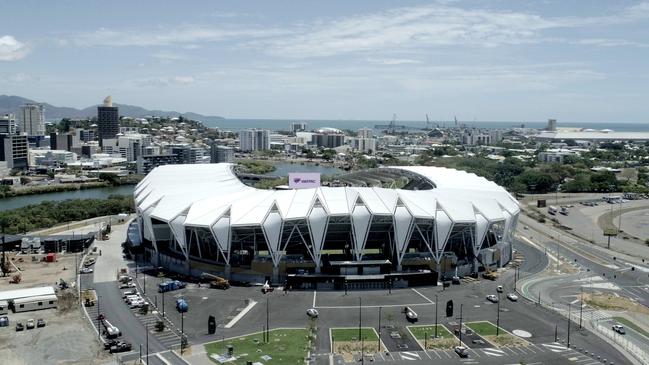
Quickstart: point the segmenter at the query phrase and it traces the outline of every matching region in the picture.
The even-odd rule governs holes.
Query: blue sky
[[[190,111],[233,118],[375,119],[390,119],[395,112],[400,120],[423,120],[426,113],[433,119],[536,121],[554,117],[560,121],[603,122],[647,122],[649,115],[649,2],[581,0],[511,1],[173,1],[22,1],[0,2],[0,94],[18,95],[58,105],[83,107],[98,103],[110,93],[115,101],[150,108]]]

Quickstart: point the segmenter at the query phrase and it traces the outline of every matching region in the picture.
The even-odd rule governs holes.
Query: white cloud
[[[0,37],[0,61],[13,61],[18,60],[23,58],[27,55],[28,51],[28,47],[23,43],[19,41],[11,35],[7,35]]]
[[[377,58],[368,58],[367,61],[374,64],[391,65],[417,64],[419,64],[423,63],[422,61],[414,59],[398,58],[385,58],[381,59]]]
[[[78,46],[112,46],[117,47],[140,46],[159,46],[180,44],[184,45],[205,42],[218,42],[236,39],[252,39],[283,34],[283,31],[276,29],[267,29],[247,27],[217,27],[205,26],[186,25],[173,28],[146,29],[112,30],[103,28],[93,32],[76,35],[68,39],[61,39],[62,44],[74,44]]]
[[[172,86],[176,85],[177,86],[193,84],[197,80],[192,76],[166,76],[164,77],[153,77],[136,79],[131,81],[132,84],[138,87],[151,87],[155,88],[162,87]]]

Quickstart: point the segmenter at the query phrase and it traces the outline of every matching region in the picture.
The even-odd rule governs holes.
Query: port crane
[[[396,114],[393,114],[393,117],[389,124],[385,125],[375,125],[374,128],[383,130],[388,134],[394,134],[396,129],[404,130],[408,128],[407,126],[403,125],[397,125],[396,122]]]

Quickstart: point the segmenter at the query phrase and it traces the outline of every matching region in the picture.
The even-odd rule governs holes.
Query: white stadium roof
[[[516,215],[519,211],[519,205],[512,196],[500,186],[474,174],[448,168],[419,166],[407,167],[388,167],[394,169],[405,170],[428,179],[435,185],[435,189],[418,191],[370,187],[323,187],[288,191],[255,189],[242,183],[234,173],[231,164],[194,164],[190,165],[169,165],[157,167],[140,182],[135,190],[135,201],[139,212],[147,211],[149,216],[167,222],[174,221],[189,226],[211,227],[224,213],[229,213],[231,226],[262,224],[270,211],[276,209],[283,220],[302,219],[307,218],[318,200],[330,216],[351,215],[359,199],[372,215],[394,215],[398,204],[403,204],[414,218],[435,218],[437,210],[443,210],[453,222],[475,222],[477,212],[491,222],[505,219],[507,215]]]

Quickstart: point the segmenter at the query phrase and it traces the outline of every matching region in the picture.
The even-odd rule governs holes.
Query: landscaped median
[[[438,324],[437,327],[437,337],[435,337],[435,325],[428,325],[408,326],[407,328],[415,339],[416,339],[421,347],[427,349],[449,349],[459,345],[459,339],[453,335],[444,325]]]
[[[477,322],[470,322],[463,324],[467,327],[472,330],[477,334],[494,345],[499,347],[516,346],[524,346],[528,345],[528,342],[506,331],[501,326],[497,332],[497,327],[488,321],[479,321]]]
[[[385,350],[385,347],[381,341],[380,346],[378,335],[375,329],[370,327],[363,327],[361,330],[361,336],[362,342],[359,338],[359,329],[357,328],[331,328],[330,332],[332,348],[332,352],[342,355],[345,361],[352,361],[354,356],[361,352],[361,342],[364,355],[369,353],[373,354]]]
[[[308,354],[310,340],[308,329],[274,329],[269,332],[269,342],[264,344],[263,337],[263,333],[256,333],[214,342],[204,345],[208,356],[215,363],[220,364],[219,357],[227,354],[227,346],[233,346],[233,353],[235,360],[226,362],[227,364],[238,365],[245,365],[249,360],[253,363],[258,362],[265,364],[303,364]]]

